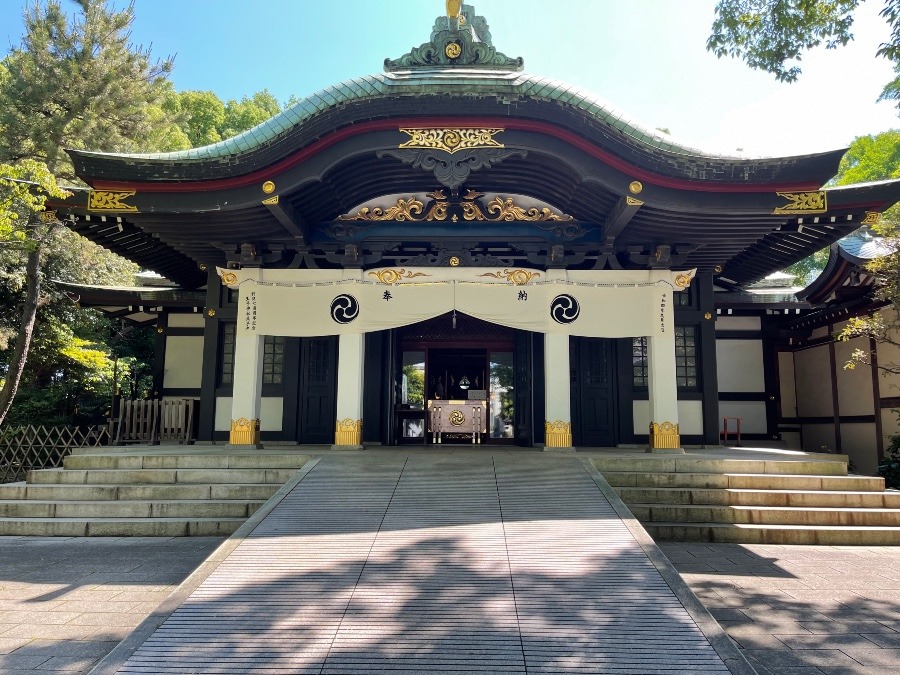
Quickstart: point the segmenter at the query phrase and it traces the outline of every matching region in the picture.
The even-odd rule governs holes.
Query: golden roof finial
[[[446,0],[446,6],[447,16],[450,18],[459,18],[461,10],[462,0]]]

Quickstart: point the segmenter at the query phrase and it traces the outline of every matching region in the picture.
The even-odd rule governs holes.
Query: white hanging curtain
[[[347,279],[276,281],[245,279],[236,283],[240,287],[238,330],[260,334],[305,337],[369,332],[400,327],[435,317],[455,310],[486,321],[517,329],[591,337],[623,337],[659,335],[665,331],[672,310],[673,294],[682,287],[673,283],[677,273],[683,286],[685,273],[633,272],[567,272],[564,279],[535,279],[519,286],[511,281],[480,281],[479,276],[496,275],[496,271],[469,268],[445,273],[430,268],[423,270],[405,270],[405,277],[390,284],[374,280]]]

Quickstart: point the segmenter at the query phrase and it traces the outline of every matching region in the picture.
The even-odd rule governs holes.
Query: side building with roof
[[[53,206],[75,231],[169,279],[178,289],[67,289],[83,303],[155,321],[159,342],[157,395],[199,399],[199,442],[245,445],[281,442],[339,445],[464,442],[548,447],[646,445],[659,452],[719,443],[722,417],[741,417],[744,441],[819,443],[816,423],[786,412],[787,353],[795,376],[805,365],[781,327],[821,310],[819,297],[766,297],[749,290],[754,283],[870,223],[900,198],[900,181],[825,189],[845,150],[793,157],[754,159],[709,155],[643,129],[589,94],[560,82],[524,74],[522,59],[507,57],[494,47],[486,21],[465,4],[458,16],[438,16],[429,40],[398,59],[386,61],[383,73],[339,84],[311,96],[249,132],[207,147],[161,154],[112,154],[70,150],[77,173],[90,187]]]

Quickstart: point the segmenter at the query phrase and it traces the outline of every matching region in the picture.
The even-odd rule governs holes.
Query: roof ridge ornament
[[[484,17],[476,15],[474,6],[461,4],[460,0],[446,0],[446,15],[437,18],[433,27],[430,40],[397,59],[385,59],[384,70],[390,72],[401,70],[464,67],[518,72],[524,68],[524,62],[521,57],[511,58],[500,52],[493,45],[489,27]]]

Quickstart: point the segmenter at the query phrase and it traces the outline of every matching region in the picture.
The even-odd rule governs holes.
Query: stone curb
[[[93,668],[88,675],[114,675],[126,662],[130,657],[187,599],[218,567],[259,524],[311,471],[320,461],[321,457],[314,457],[308,462],[235,532],[227,539],[158,606],[155,610]]]
[[[744,655],[693,592],[658,546],[610,486],[588,457],[578,457],[587,472],[634,537],[652,563],[729,670],[734,675],[758,675]]]

